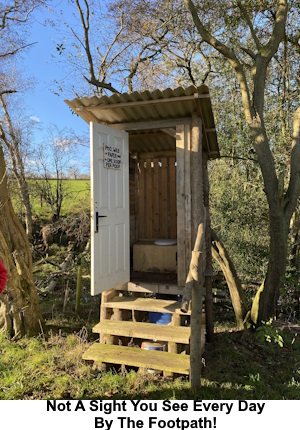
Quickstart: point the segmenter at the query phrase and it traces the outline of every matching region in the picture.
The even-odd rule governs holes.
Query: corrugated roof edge
[[[174,89],[168,88],[162,91],[157,89],[152,92],[146,90],[142,92],[135,91],[131,93],[126,93],[114,94],[110,96],[105,95],[100,97],[95,96],[89,97],[75,98],[71,100],[64,100],[70,107],[74,104],[80,103],[80,105],[87,107],[113,104],[134,102],[139,101],[156,100],[175,97],[188,96],[192,95],[196,93],[201,94],[209,94],[209,87],[204,84],[198,87],[190,86],[185,89],[182,87],[178,87]]]
[[[159,100],[166,99],[166,103],[173,98],[182,98],[191,96],[197,93],[200,95],[206,95],[209,97],[199,98],[200,108],[201,108],[203,120],[205,124],[205,130],[209,130],[209,132],[205,132],[210,158],[217,158],[220,156],[219,151],[211,102],[209,95],[209,89],[207,85],[202,85],[198,87],[190,86],[185,89],[181,86],[174,89],[168,88],[162,91],[158,89],[152,92],[148,91],[118,94],[114,94],[111,96],[105,96],[99,97],[95,96],[91,97],[76,98],[72,100],[65,100],[66,104],[79,116],[87,123],[92,121],[109,125],[125,122],[124,120],[119,120],[109,121],[104,113],[99,118],[99,111],[110,111],[110,104],[112,110],[114,108],[122,109],[122,104],[126,104],[126,107],[130,107],[130,104],[141,103],[147,105]],[[93,112],[93,108],[97,109],[97,117]],[[126,122],[131,122],[131,119]],[[187,116],[191,115],[187,113]]]

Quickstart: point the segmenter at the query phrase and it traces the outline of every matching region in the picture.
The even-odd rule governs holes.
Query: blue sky
[[[31,117],[36,118],[39,126],[34,135],[36,145],[38,145],[42,143],[47,133],[47,127],[52,124],[56,125],[60,129],[68,128],[80,135],[88,133],[89,127],[82,119],[72,114],[69,108],[64,101],[64,96],[58,96],[54,94],[53,90],[55,90],[54,80],[61,81],[64,77],[63,66],[58,63],[57,59],[53,59],[53,54],[55,54],[55,42],[59,42],[59,36],[55,29],[48,25],[44,24],[47,19],[54,20],[54,12],[50,12],[44,9],[35,13],[32,22],[29,42],[34,44],[24,56],[24,63],[26,74],[34,79],[35,84],[33,88],[25,94],[24,101],[27,114]],[[80,169],[85,173],[89,171],[89,149],[79,147],[76,156],[76,161]],[[68,12],[68,1],[58,3],[60,9],[63,5],[65,12]]]

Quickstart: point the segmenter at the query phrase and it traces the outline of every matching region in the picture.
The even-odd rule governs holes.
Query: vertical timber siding
[[[167,153],[157,157],[155,153],[141,154],[138,161],[138,205],[137,222],[138,240],[154,240],[162,238],[165,239],[176,239],[177,231],[176,196],[176,158],[175,153]]]

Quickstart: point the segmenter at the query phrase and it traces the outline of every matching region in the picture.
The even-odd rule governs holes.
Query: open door
[[[90,123],[91,158],[91,196],[92,200],[91,215],[91,294],[95,295],[129,281],[130,277],[129,210],[129,160],[128,133],[95,123]]]

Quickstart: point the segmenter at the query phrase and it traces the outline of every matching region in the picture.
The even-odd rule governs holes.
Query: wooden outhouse
[[[189,373],[188,354],[174,354],[188,349],[190,334],[189,320],[190,310],[186,313],[181,312],[179,298],[183,295],[199,221],[199,206],[208,217],[208,193],[207,160],[220,157],[208,87],[203,85],[199,87],[181,88],[141,92],[77,99],[65,101],[83,120],[90,124],[92,205],[91,210],[91,295],[102,294],[100,322],[93,330],[100,333],[100,343],[92,346],[85,354],[85,358],[101,363],[116,363],[162,370],[177,373]],[[167,354],[127,346],[132,344],[139,346],[147,340],[156,340],[166,344]],[[152,313],[170,314],[171,323],[167,325],[150,323]]]

